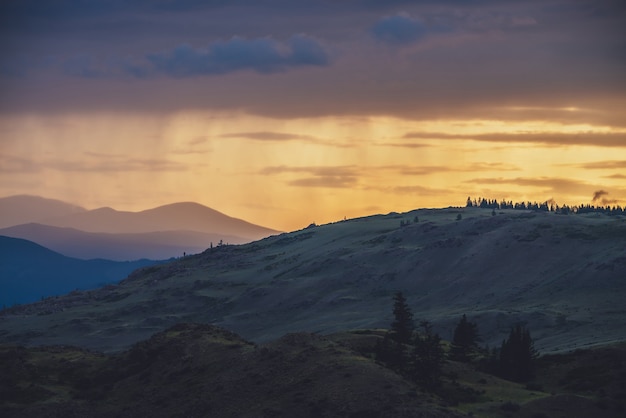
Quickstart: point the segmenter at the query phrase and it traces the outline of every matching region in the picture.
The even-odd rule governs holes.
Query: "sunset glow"
[[[546,2],[487,2],[471,7],[459,2],[392,2],[379,6],[367,1],[334,6],[322,1],[306,7],[284,2],[238,2],[236,6],[204,6],[191,1],[188,8],[104,6],[97,14],[72,1],[38,14],[24,2],[3,6],[3,15],[14,17],[3,42],[8,51],[0,62],[0,195],[29,194],[59,199],[91,208],[110,206],[120,210],[140,210],[178,201],[195,201],[236,217],[283,231],[352,217],[418,208],[462,205],[468,195],[510,200],[555,201],[561,204],[591,203],[595,191],[606,190],[602,204],[626,205],[626,94],[623,25],[626,21],[620,3],[553,0]],[[115,20],[119,33],[107,26]]]

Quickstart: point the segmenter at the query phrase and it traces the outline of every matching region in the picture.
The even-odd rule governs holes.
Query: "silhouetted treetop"
[[[552,200],[539,203],[535,202],[516,202],[503,200],[499,203],[496,199],[474,198],[468,197],[466,203],[466,207],[474,207],[493,210],[500,209],[529,210],[541,212],[551,212],[561,214],[566,214],[603,213],[609,215],[622,215],[626,214],[626,210],[619,205],[596,206],[589,204],[581,204],[577,206],[570,206],[566,205],[560,206]]]

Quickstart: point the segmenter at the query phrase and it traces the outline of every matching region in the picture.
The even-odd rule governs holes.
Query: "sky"
[[[54,0],[6,0],[0,4],[0,196],[28,194],[63,200],[91,209],[105,206],[136,211],[180,201],[195,201],[235,217],[283,231],[360,216],[429,207],[463,206],[468,196],[523,201],[555,200],[558,204],[626,205],[626,7],[622,1],[584,0],[385,0],[227,0]]]

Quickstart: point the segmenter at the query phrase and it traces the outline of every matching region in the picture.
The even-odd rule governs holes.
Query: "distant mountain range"
[[[220,242],[237,244],[242,242],[242,237],[187,231],[171,231],[117,234],[86,232],[72,228],[64,228],[32,223],[0,229],[0,235],[11,237],[27,239],[71,257],[84,259],[101,258],[120,261],[134,260],[149,257],[153,259],[164,259],[202,252],[212,244],[216,245]]]
[[[99,259],[89,260],[80,260],[64,256],[32,242],[26,240],[0,236],[0,306],[8,307],[18,303],[27,303],[36,301],[44,297],[64,294],[77,289],[91,289],[120,281],[133,271],[141,267],[156,264],[151,260],[141,260],[130,262],[117,262]]]
[[[4,228],[26,223],[40,222],[46,219],[66,216],[86,212],[84,208],[58,200],[26,195],[17,195],[8,197],[0,198],[0,228]]]
[[[61,201],[32,196],[19,195],[0,199],[0,235],[30,240],[65,255],[84,259],[103,258],[118,260],[132,260],[140,258],[162,259],[200,252],[220,242],[234,244],[247,243],[277,233],[277,231],[234,218],[202,205],[190,202],[176,203],[138,212],[119,211],[109,208],[90,210]]]

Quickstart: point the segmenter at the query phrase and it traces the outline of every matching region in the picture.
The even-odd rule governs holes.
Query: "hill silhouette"
[[[469,364],[449,361],[445,364],[442,386],[435,391],[427,391],[373,360],[372,349],[382,332],[364,330],[323,336],[307,333],[292,333],[265,344],[254,344],[227,330],[210,325],[181,323],[167,329],[117,354],[105,355],[67,346],[46,346],[30,348],[0,344],[0,366],[4,372],[0,384],[0,415],[10,417],[57,417],[61,416],[118,417],[150,416],[155,417],[188,416],[235,417],[413,417],[436,418],[470,416],[508,417],[513,416],[525,417],[564,416],[578,418],[594,416],[621,417],[626,406],[623,394],[625,381],[624,344],[540,358],[535,378],[529,386],[511,382],[477,371]]]
[[[624,340],[623,300],[626,272],[626,219],[595,214],[570,216],[514,210],[502,210],[495,216],[478,208],[450,208],[366,217],[274,236],[247,245],[218,247],[190,257],[136,271],[117,286],[61,297],[53,305],[44,301],[2,313],[3,332],[0,341],[33,344],[65,343],[114,352],[183,320],[221,325],[257,342],[269,341],[289,332],[329,332],[359,328],[376,328],[389,323],[389,300],[400,289],[410,302],[416,320],[429,319],[443,338],[450,338],[458,318],[465,313],[480,323],[484,343],[499,345],[515,324],[523,323],[533,330],[536,348],[544,354]]]
[[[89,232],[120,233],[142,233],[160,231],[191,231],[234,236],[251,240],[259,239],[278,232],[274,230],[253,224],[243,220],[231,217],[208,207],[192,202],[182,202],[162,206],[147,210],[136,212],[119,211],[106,207],[74,214],[46,219],[44,223],[48,225],[60,227],[67,227]]]
[[[323,337],[303,333],[287,335],[277,341],[261,346],[257,346],[228,331],[207,325],[179,324],[117,355],[105,357],[67,347],[48,347],[28,350],[0,346],[0,364],[6,365],[5,381],[13,380],[16,385],[0,393],[6,397],[0,403],[0,412],[12,416],[87,416],[91,417],[134,416],[166,417],[177,416],[253,417],[271,416],[282,417],[460,417],[458,413],[438,407],[427,395],[418,393],[413,386],[398,375],[355,352],[348,347]],[[30,383],[29,389],[19,390],[26,381]],[[56,402],[45,402],[56,397]]]
[[[191,202],[180,202],[138,212],[119,211],[106,207],[90,210],[57,200],[22,195],[0,198],[0,235],[29,240],[67,256],[86,259],[97,258],[125,261],[144,258],[163,259],[201,252],[212,245],[223,243],[240,244],[263,238],[279,232],[240,219],[234,218],[200,204]]]
[[[117,282],[124,278],[131,272],[141,267],[154,264],[153,260],[140,260],[132,262],[117,262],[99,259],[89,260],[80,260],[64,256],[32,242],[26,240],[0,236],[0,305],[7,306],[35,301],[45,297],[64,294],[79,289],[89,289]]]
[[[122,261],[136,260],[141,258],[158,259],[167,259],[187,254],[200,253],[212,245],[217,245],[220,241],[235,244],[249,242],[249,239],[233,236],[190,231],[170,231],[135,233],[102,233],[86,232],[71,228],[56,227],[33,223],[0,229],[0,235],[25,239],[32,241],[67,256],[84,259],[102,258],[111,260]]]
[[[0,198],[0,228],[4,228],[16,225],[33,222],[39,222],[47,218],[56,217],[69,216],[87,211],[79,206],[53,199],[49,199],[36,196],[24,195],[17,195]]]

